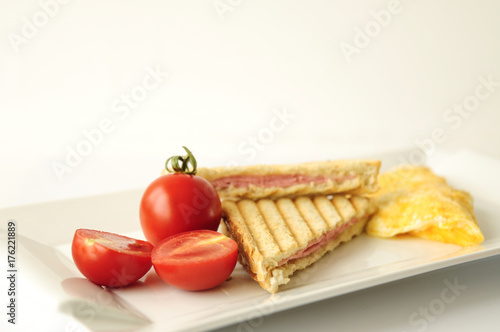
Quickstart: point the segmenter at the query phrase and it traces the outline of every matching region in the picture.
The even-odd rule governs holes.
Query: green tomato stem
[[[186,156],[173,156],[167,159],[165,165],[165,169],[170,173],[179,173],[184,174],[195,175],[197,171],[197,163],[195,158],[191,151],[187,147],[183,146],[187,154]],[[191,169],[189,168],[191,163]]]

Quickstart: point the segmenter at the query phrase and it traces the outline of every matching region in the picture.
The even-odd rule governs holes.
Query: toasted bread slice
[[[369,199],[359,196],[346,196],[339,194],[330,197],[325,196],[289,198],[281,198],[276,200],[264,199],[254,201],[245,199],[238,201],[227,200],[222,202],[223,212],[223,218],[228,234],[239,243],[239,262],[262,287],[272,293],[277,292],[280,285],[286,284],[293,273],[312,264],[341,243],[349,240],[362,232],[369,215],[373,213],[374,209]]]
[[[375,192],[378,188],[377,179],[381,162],[377,160],[342,160],[338,161],[330,161],[283,165],[261,165],[230,167],[198,168],[197,175],[207,179],[218,192],[220,197],[224,199],[240,199],[244,198],[251,199],[290,197],[305,195],[328,195],[338,193],[363,194]]]

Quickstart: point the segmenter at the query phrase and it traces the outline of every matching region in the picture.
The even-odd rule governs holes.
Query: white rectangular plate
[[[75,320],[91,330],[102,330],[120,327],[144,331],[204,330],[212,329],[369,287],[434,270],[495,255],[500,254],[500,205],[493,190],[500,186],[500,179],[490,177],[500,168],[500,161],[471,152],[464,151],[454,154],[435,153],[427,162],[435,172],[446,177],[453,186],[470,192],[475,200],[475,210],[479,224],[485,236],[482,246],[467,248],[408,237],[393,239],[380,239],[363,235],[340,247],[309,268],[294,275],[291,282],[278,293],[271,295],[259,287],[238,264],[230,280],[212,290],[201,292],[186,292],[169,287],[157,277],[153,269],[137,283],[129,287],[110,291],[102,289],[83,278],[72,262],[70,248],[73,233],[78,228],[93,228],[143,238],[138,221],[138,206],[142,190],[0,210],[2,220],[14,219],[18,226],[18,259],[24,266],[22,276],[30,289],[36,289],[35,297],[47,297],[50,301],[40,300],[56,310],[66,326]],[[403,152],[382,158],[385,167],[407,156]]]

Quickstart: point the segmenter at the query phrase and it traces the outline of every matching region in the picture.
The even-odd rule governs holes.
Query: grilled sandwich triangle
[[[289,282],[291,276],[295,271],[303,269],[317,261],[328,252],[343,243],[362,233],[369,216],[374,212],[374,208],[369,199],[361,196],[337,194],[330,196],[302,196],[294,198],[263,199],[255,200],[244,199],[236,201],[226,200],[222,202],[223,218],[229,236],[238,242],[239,248],[239,262],[262,287],[272,293],[277,292],[280,286]]]

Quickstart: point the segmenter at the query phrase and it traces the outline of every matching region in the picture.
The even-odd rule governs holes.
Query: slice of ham
[[[299,174],[277,174],[275,175],[237,175],[224,177],[211,181],[214,188],[219,190],[232,187],[241,188],[245,188],[251,185],[262,187],[289,187],[300,184],[312,184],[316,185],[331,181],[338,183],[349,180],[354,179],[357,175],[333,176],[314,176]]]
[[[361,219],[354,217],[347,222],[327,232],[321,236],[317,239],[310,242],[309,243],[306,248],[300,250],[294,254],[286,258],[279,262],[278,266],[282,266],[291,261],[294,260],[306,257],[321,248],[326,246],[328,242],[329,242],[337,237],[344,231],[355,224]]]

